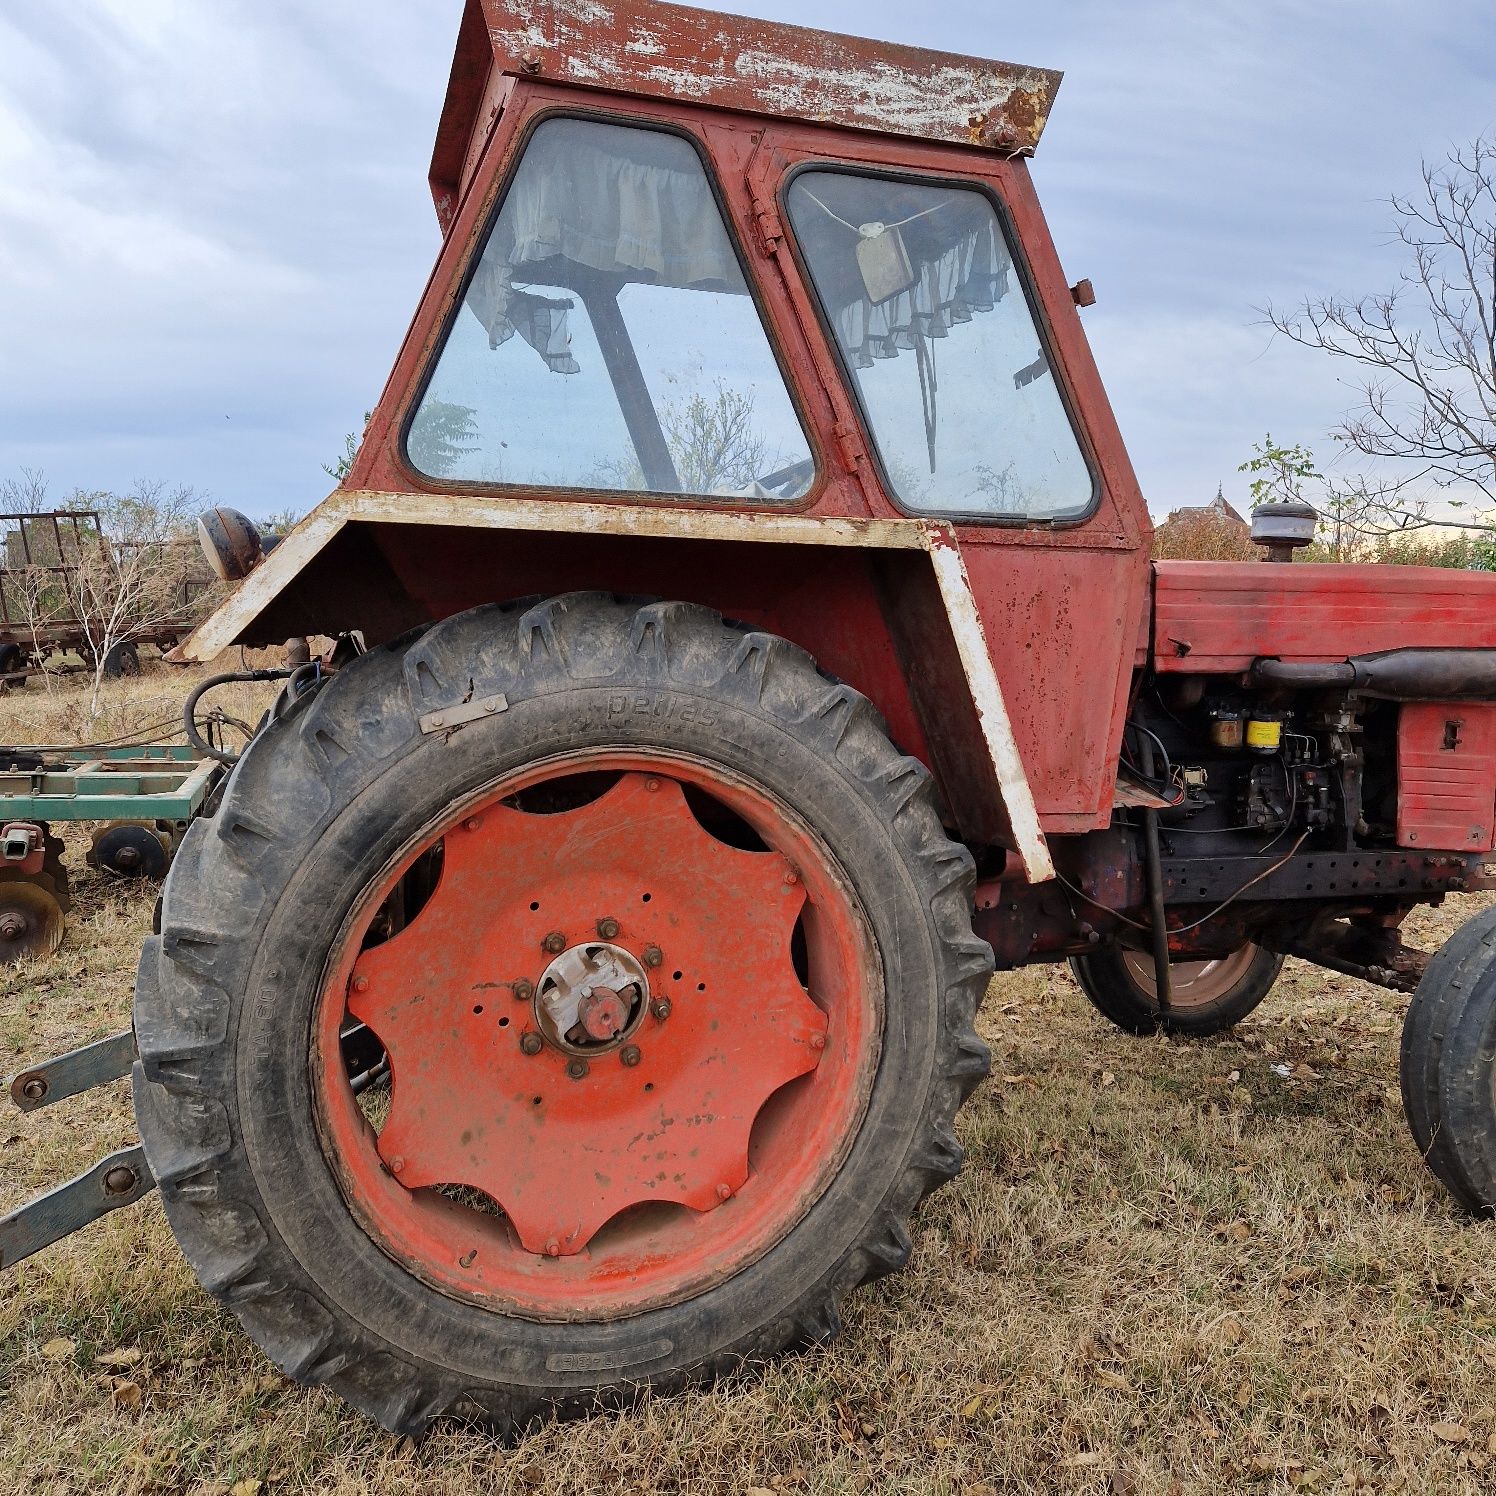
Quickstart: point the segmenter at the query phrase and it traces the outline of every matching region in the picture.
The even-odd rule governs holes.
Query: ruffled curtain
[[[747,286],[696,151],[683,139],[663,133],[570,120],[545,122],[534,134],[502,208],[465,302],[484,327],[494,348],[518,334],[540,353],[554,373],[576,373],[567,322],[573,302],[544,298],[522,288],[527,284],[569,287],[595,275],[621,284],[636,283],[747,294]]]
[[[834,311],[833,317],[838,337],[854,368],[869,368],[879,359],[890,359],[918,347],[920,339],[944,339],[955,325],[970,322],[976,314],[992,311],[1009,290],[1010,263],[1006,247],[999,242],[995,223],[968,234],[941,253],[916,263],[916,282],[906,290],[877,304],[860,295]]]

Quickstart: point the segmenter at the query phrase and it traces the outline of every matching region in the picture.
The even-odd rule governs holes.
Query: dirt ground
[[[1293,962],[1279,989],[1235,1035],[1210,1042],[1138,1041],[1107,1027],[1063,970],[1038,970],[994,981],[980,1026],[994,1051],[994,1074],[961,1115],[967,1170],[922,1210],[911,1270],[851,1297],[840,1342],[695,1394],[535,1432],[513,1448],[446,1430],[417,1445],[391,1439],[328,1395],[287,1382],[200,1290],[175,1248],[156,1197],[98,1223],[0,1279],[0,1487],[3,1491],[289,1493],[916,1493],[1079,1492],[1118,1496],[1246,1490],[1477,1492],[1496,1486],[1496,1228],[1463,1221],[1419,1161],[1401,1118],[1396,1071],[1401,997]],[[134,966],[156,891],[103,880],[82,866],[86,838],[69,837],[76,904],[61,951],[25,968],[0,968],[0,1071],[127,1025]],[[126,1083],[28,1116],[0,1117],[0,1211],[136,1138]],[[64,740],[86,728],[75,692],[0,696],[0,740]],[[96,738],[172,715],[188,679],[157,666],[143,680],[110,688]],[[1418,936],[1436,943],[1480,905],[1463,898],[1417,921]]]

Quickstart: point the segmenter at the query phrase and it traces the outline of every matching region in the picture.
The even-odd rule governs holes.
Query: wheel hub
[[[649,984],[643,963],[621,946],[597,941],[572,946],[549,964],[537,985],[533,1006],[536,1025],[549,1043],[566,1053],[589,1056],[621,1047],[638,1027],[649,1004]]]
[[[809,998],[794,965],[792,939],[807,896],[798,871],[780,851],[743,851],[711,835],[693,815],[679,782],[626,772],[604,796],[576,810],[534,815],[497,801],[445,830],[440,880],[425,906],[401,932],[358,955],[347,989],[347,1011],[375,1032],[389,1055],[394,1090],[376,1149],[387,1171],[405,1191],[457,1185],[479,1190],[497,1204],[525,1250],[551,1258],[580,1254],[603,1225],[632,1207],[673,1202],[704,1213],[731,1199],[749,1178],[749,1138],[759,1113],[779,1088],[816,1068],[826,1047],[827,1017]],[[612,939],[578,939],[583,930],[607,930]]]

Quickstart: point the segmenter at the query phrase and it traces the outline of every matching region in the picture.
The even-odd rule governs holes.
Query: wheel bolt
[[[353,989],[357,992],[363,992],[367,990],[369,986],[369,978],[364,975],[358,975],[353,982]]]
[[[560,954],[566,947],[566,937],[562,932],[554,931],[546,935],[542,943],[543,950],[551,954]]]
[[[667,999],[660,999],[653,1004],[651,1010],[652,1014],[657,1021],[662,1022],[669,1018],[673,1009],[671,1001]]]
[[[532,1030],[524,1033],[521,1038],[520,1045],[522,1052],[528,1056],[538,1055],[543,1047],[544,1041],[539,1033]]]
[[[528,1003],[534,998],[534,985],[527,979],[521,979],[513,984],[512,989],[514,997],[518,1001]]]
[[[644,949],[643,960],[646,966],[653,968],[659,967],[663,961],[663,954],[658,946],[651,944]]]
[[[731,1198],[733,1192],[730,1186],[725,1183],[720,1183],[717,1187],[716,1191],[717,1197],[720,1201],[724,1202]]]
[[[623,1048],[620,1055],[621,1062],[626,1067],[635,1067],[640,1063],[642,1056],[640,1049],[634,1045],[628,1045]]]
[[[118,1166],[108,1171],[104,1179],[105,1192],[113,1197],[127,1194],[136,1187],[138,1176],[134,1170],[126,1166]]]
[[[38,1102],[45,1098],[49,1089],[48,1083],[43,1077],[31,1077],[25,1081],[21,1088],[21,1093],[24,1099],[34,1102]]]
[[[812,1036],[810,1040],[810,1045],[812,1049],[819,1051],[826,1049],[826,1036],[820,1032]]]
[[[477,817],[471,817],[464,821],[464,829],[470,832],[475,832],[481,827],[482,823],[481,818]]]
[[[657,792],[659,788],[659,779],[651,777],[646,779],[645,783],[645,787],[648,792]]]
[[[405,1167],[405,1161],[403,1157],[399,1156],[395,1156],[390,1161],[390,1169],[393,1174],[397,1174],[403,1171]]]
[[[605,918],[598,921],[597,930],[599,937],[605,940],[611,940],[617,937],[620,929],[619,922],[614,918]]]
[[[552,1258],[557,1258],[560,1254],[560,1247],[559,1242],[553,1238],[547,1240],[544,1246],[545,1256]]]
[[[584,1079],[589,1073],[589,1066],[586,1060],[575,1058],[568,1063],[567,1073],[570,1078],[577,1081]]]
[[[792,868],[785,872],[783,880],[786,886],[794,886],[799,884],[800,880],[799,873]]]

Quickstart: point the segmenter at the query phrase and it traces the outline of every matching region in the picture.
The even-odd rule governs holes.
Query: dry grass
[[[0,1489],[62,1491],[371,1492],[933,1492],[1205,1492],[1278,1489],[1477,1492],[1496,1481],[1496,1273],[1490,1228],[1461,1221],[1415,1155],[1396,1098],[1399,998],[1350,980],[1294,964],[1280,991],[1234,1037],[1206,1043],[1136,1041],[1109,1029],[1062,972],[1036,971],[995,981],[983,1020],[996,1071],[962,1114],[967,1172],[923,1210],[911,1271],[853,1297],[839,1343],[701,1393],[535,1433],[513,1449],[447,1430],[416,1447],[389,1439],[329,1396],[282,1379],[197,1286],[175,1249],[156,1200],[109,1218],[25,1264],[0,1291]],[[69,936],[57,956],[25,970],[0,968],[0,1069],[127,1023],[133,968],[154,895],[81,873]],[[0,1123],[0,1209],[134,1138],[126,1086]],[[7,738],[57,736],[71,708],[37,694],[0,699]],[[183,678],[158,672],[110,697],[120,727],[181,697]],[[1476,906],[1468,899],[1419,921],[1421,936],[1436,941]]]

